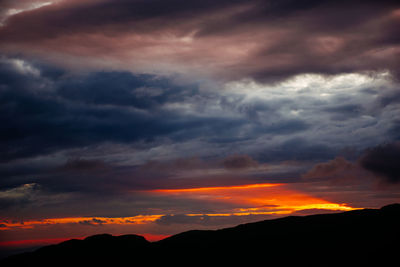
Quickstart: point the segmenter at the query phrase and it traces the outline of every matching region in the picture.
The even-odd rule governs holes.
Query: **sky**
[[[152,241],[192,229],[218,229],[245,223],[285,216],[347,211],[362,208],[376,208],[400,201],[400,7],[399,1],[283,0],[201,0],[1,0],[0,8],[0,249],[14,249],[54,243],[101,233],[142,235]]]

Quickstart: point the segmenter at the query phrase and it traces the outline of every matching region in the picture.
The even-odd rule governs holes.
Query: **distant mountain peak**
[[[400,203],[392,203],[394,204],[387,205],[381,208],[381,210],[387,212],[387,211],[394,212],[400,212]]]

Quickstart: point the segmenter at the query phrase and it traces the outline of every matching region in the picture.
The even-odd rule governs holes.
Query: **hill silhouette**
[[[277,219],[239,225],[235,227],[218,230],[195,230],[181,233],[157,242],[149,242],[142,237],[137,235],[112,236],[107,234],[91,236],[83,240],[70,240],[56,245],[46,246],[35,251],[10,257],[0,262],[2,266],[18,266],[29,265],[48,266],[73,264],[78,266],[89,265],[123,264],[129,266],[237,266],[296,266],[300,265],[309,266],[377,266],[397,266],[400,235],[400,204],[394,204],[378,209],[365,209],[340,213],[303,216],[291,216]]]

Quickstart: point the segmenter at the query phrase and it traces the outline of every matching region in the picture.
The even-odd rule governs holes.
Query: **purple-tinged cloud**
[[[190,77],[196,75],[225,80],[238,80],[249,78],[267,82],[280,81],[300,73],[316,73],[330,75],[345,73],[389,71],[398,78],[400,45],[399,35],[400,23],[399,1],[350,1],[302,1],[295,4],[291,1],[184,1],[176,0],[162,1],[158,0],[144,1],[109,1],[62,1],[26,12],[19,13],[8,18],[5,25],[0,28],[0,49],[3,53],[18,54],[40,58],[74,69],[78,68],[128,70],[141,73],[166,74],[180,73]]]

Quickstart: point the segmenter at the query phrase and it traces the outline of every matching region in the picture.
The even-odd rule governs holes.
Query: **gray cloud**
[[[362,107],[361,105],[353,104],[347,104],[343,105],[340,105],[332,107],[327,107],[323,110],[331,114],[332,114],[332,118],[335,120],[343,120],[350,119],[354,117],[358,117],[359,115],[363,113]]]
[[[35,75],[23,73],[13,67],[10,60],[4,60],[1,67],[2,85],[4,89],[1,93],[0,100],[2,104],[1,115],[3,121],[0,144],[3,152],[1,160],[8,161],[26,157],[49,154],[62,150],[86,146],[92,146],[106,142],[127,144],[143,142],[149,145],[156,143],[158,139],[166,138],[173,142],[189,140],[207,136],[207,141],[212,143],[231,142],[249,139],[262,134],[278,135],[276,134],[289,135],[307,130],[311,127],[305,120],[298,118],[286,118],[274,113],[273,121],[260,124],[258,120],[249,120],[241,115],[232,117],[229,110],[215,102],[215,98],[225,98],[215,93],[200,92],[197,85],[178,85],[167,79],[154,76],[137,76],[123,72],[100,73],[73,77],[50,74]],[[159,88],[159,93],[138,96],[135,92],[138,88],[143,91]],[[43,70],[21,60],[27,70],[33,69],[39,73]],[[207,113],[206,106],[223,111],[216,113]],[[205,115],[199,116],[194,114],[192,109],[196,110]],[[191,109],[185,110],[188,103]],[[199,99],[205,100],[199,103]]]
[[[222,163],[225,168],[230,169],[244,169],[258,167],[259,165],[259,163],[247,155],[231,155],[223,160]]]
[[[12,206],[23,206],[31,202],[35,199],[39,189],[38,190],[38,185],[34,183],[29,183],[31,184],[26,184],[19,186],[15,188],[11,188],[6,190],[0,191],[0,207],[5,208]]]
[[[395,142],[368,149],[362,156],[360,160],[361,166],[377,175],[382,176],[387,182],[392,183],[396,183],[400,182],[400,167],[398,163],[400,156],[400,142]]]
[[[308,178],[316,178],[338,176],[345,174],[344,175],[348,174],[348,172],[355,168],[355,165],[344,158],[342,157],[338,157],[326,163],[321,163],[316,165],[310,170],[305,174],[304,173],[303,177]]]
[[[311,181],[322,180],[340,182],[363,184],[363,178],[366,184],[368,179],[372,177],[382,180],[390,184],[394,184],[399,182],[399,169],[397,163],[400,151],[399,141],[380,145],[368,148],[360,153],[358,158],[353,162],[348,160],[343,157],[337,157],[330,161],[319,163],[315,165],[301,176],[305,179]]]

